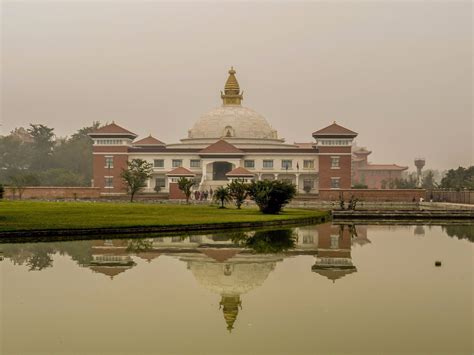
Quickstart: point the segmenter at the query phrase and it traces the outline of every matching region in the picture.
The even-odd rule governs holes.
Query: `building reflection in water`
[[[28,266],[28,256],[35,255],[35,248],[41,251],[44,268],[52,265],[51,255],[56,252],[67,254],[81,266],[87,267],[93,271],[107,276],[112,279],[138,265],[133,258],[141,258],[149,262],[161,255],[169,256],[186,263],[188,269],[193,275],[200,285],[220,297],[219,307],[222,311],[226,326],[229,332],[233,329],[239,313],[243,307],[242,296],[262,285],[278,263],[287,258],[299,255],[311,255],[316,258],[311,270],[333,282],[357,271],[351,257],[352,245],[363,246],[371,242],[367,238],[366,228],[344,225],[321,224],[282,230],[187,236],[177,236],[153,238],[117,239],[59,243],[49,243],[29,244],[29,247],[14,245],[4,255],[20,265],[25,261]]]

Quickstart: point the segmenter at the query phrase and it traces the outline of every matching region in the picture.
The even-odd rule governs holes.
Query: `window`
[[[340,187],[340,178],[338,177],[336,178],[331,178],[331,188],[334,189],[339,189]]]
[[[105,159],[105,168],[111,168],[115,167],[113,165],[113,156],[106,156]]]
[[[331,235],[330,238],[330,248],[333,249],[338,249],[339,247],[339,236],[337,235]]]
[[[282,161],[281,165],[282,169],[289,170],[287,169],[292,169],[292,160],[282,160]]]
[[[154,162],[154,168],[164,168],[164,160],[162,159],[155,159]]]
[[[165,188],[163,187],[165,187],[165,177],[163,176],[159,176],[161,177],[156,177],[155,180],[155,187]]]
[[[201,162],[199,159],[191,159],[190,163],[190,167],[193,168],[200,168]]]
[[[253,168],[251,169],[255,168],[255,161],[253,160],[244,160],[244,167],[247,168]]]
[[[123,144],[123,141],[120,139],[96,139],[95,142],[95,144],[100,145],[119,145]]]
[[[273,169],[273,160],[263,160],[263,168],[266,169]]]
[[[330,146],[347,146],[351,144],[351,140],[347,139],[323,139],[325,140],[320,140],[321,145]]]
[[[314,187],[314,180],[312,179],[304,179],[303,184],[303,190],[305,191],[309,191],[313,189]]]
[[[340,157],[336,156],[335,157],[331,157],[331,168],[334,169],[338,169],[340,166]]]
[[[314,160],[304,160],[303,164],[303,168],[306,169],[314,169]]]
[[[105,179],[105,188],[113,188],[113,177],[111,176],[106,176]]]
[[[177,168],[182,166],[182,160],[180,159],[173,159],[172,162],[172,166],[173,168]]]

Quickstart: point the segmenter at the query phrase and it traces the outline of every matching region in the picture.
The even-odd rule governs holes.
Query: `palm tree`
[[[178,188],[185,194],[186,200],[187,205],[188,205],[192,190],[192,187],[196,184],[194,180],[190,179],[187,179],[186,177],[181,177],[178,181]]]
[[[230,191],[229,191],[228,187],[226,187],[220,186],[222,187],[218,187],[215,191],[213,197],[215,201],[220,201],[221,205],[219,208],[225,208],[224,204],[231,201]]]

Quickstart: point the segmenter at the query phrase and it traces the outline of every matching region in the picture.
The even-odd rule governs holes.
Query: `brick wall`
[[[186,199],[186,197],[184,193],[179,188],[177,183],[170,182],[169,185],[169,199]]]
[[[100,189],[91,187],[26,187],[21,198],[26,199],[72,199],[76,198],[81,199],[94,199],[100,197]],[[5,187],[5,198],[9,199],[14,197],[13,193],[13,189],[10,187]],[[18,198],[18,192],[14,195]]]
[[[362,201],[367,201],[412,202],[414,197],[418,202],[421,197],[425,198],[426,191],[422,189],[393,190],[383,189],[385,190],[371,189],[341,189],[337,190],[325,189],[319,189],[319,199],[326,201],[335,201],[339,200],[341,192],[346,201],[350,199],[352,195]]]
[[[340,188],[345,189],[350,188],[352,179],[351,172],[351,168],[352,160],[351,155],[338,155],[341,153],[350,154],[351,150],[351,147],[321,147],[319,152],[325,154],[319,156],[319,189],[327,189],[331,188],[331,178],[340,177]],[[331,156],[339,156],[339,169],[331,169]]]
[[[103,147],[99,146],[99,147],[96,146],[92,148],[94,153],[93,158],[93,171],[94,187],[100,188],[101,192],[108,193],[126,193],[126,188],[121,179],[120,176],[122,169],[126,168],[128,157],[128,147],[124,146]],[[113,188],[105,188],[105,176],[113,176]],[[113,157],[113,168],[106,168],[106,156],[110,156]],[[120,154],[113,154],[118,153]]]

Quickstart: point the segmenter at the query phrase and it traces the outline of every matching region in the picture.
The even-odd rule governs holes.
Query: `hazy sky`
[[[427,168],[446,168],[473,163],[472,68],[472,3],[451,1],[434,2],[426,1],[340,1],[292,3],[247,2],[165,3],[156,2],[77,1],[49,2],[38,0],[2,2],[1,134],[6,134],[15,127],[40,122],[55,128],[58,135],[68,135],[93,121],[114,121],[142,136],[150,133],[169,144],[184,138],[188,130],[201,114],[220,104],[220,95],[230,66],[234,65],[244,96],[244,104],[263,114],[287,142],[312,141],[311,132],[335,121],[359,133],[357,143],[374,151],[370,161],[380,163],[397,163],[413,167],[413,158],[419,156],[427,158]]]

